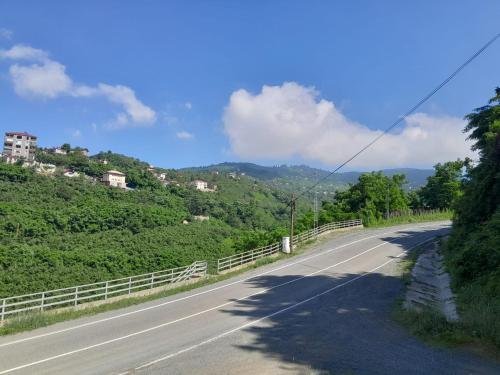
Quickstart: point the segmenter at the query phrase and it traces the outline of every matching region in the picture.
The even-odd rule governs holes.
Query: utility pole
[[[291,194],[290,211],[290,253],[294,252],[293,251],[293,245],[294,227],[295,211],[296,205],[296,201],[295,194],[293,193]]]
[[[387,187],[386,196],[386,220],[389,219],[390,203],[390,193],[389,188],[390,190],[390,186]]]
[[[315,235],[317,235],[318,221],[318,199],[317,195],[318,193],[316,190],[314,198],[314,231]]]

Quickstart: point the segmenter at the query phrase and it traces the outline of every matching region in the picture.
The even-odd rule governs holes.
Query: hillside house
[[[190,185],[195,187],[197,189],[195,190],[203,191],[207,191],[208,187],[208,182],[207,182],[203,180],[195,180],[191,182]]]
[[[60,155],[66,155],[67,153],[67,151],[66,150],[61,148],[62,147],[54,147],[47,150],[50,153]]]
[[[104,173],[102,181],[107,186],[116,187],[124,189],[127,189],[125,180],[126,176],[124,173],[114,170],[109,170]]]

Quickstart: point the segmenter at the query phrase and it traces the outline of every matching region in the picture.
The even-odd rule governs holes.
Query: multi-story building
[[[35,153],[37,140],[36,136],[29,134],[25,132],[6,132],[4,139],[3,156],[4,160],[10,163],[14,163],[20,160],[24,160],[28,162],[33,162],[35,157]]]
[[[103,178],[102,180],[105,185],[114,187],[118,187],[123,189],[127,189],[125,180],[126,176],[125,174],[115,170],[109,170],[104,173]]]

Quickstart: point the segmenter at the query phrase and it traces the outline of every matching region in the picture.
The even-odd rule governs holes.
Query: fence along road
[[[348,325],[333,324],[329,319],[352,316],[356,309],[347,314],[334,313],[336,308],[350,308],[343,304],[344,299],[359,296],[358,306],[365,307],[381,293],[386,296],[384,280],[392,280],[383,265],[397,260],[398,256],[419,243],[445,231],[449,224],[432,223],[343,233],[323,243],[309,252],[271,264],[227,280],[195,290],[128,308],[96,315],[9,337],[0,337],[0,374],[109,374],[132,373],[138,367],[137,374],[196,374],[233,373],[245,369],[265,373],[277,373],[294,364],[287,359],[292,354],[302,361],[309,351],[322,345],[323,337],[331,335],[335,337],[337,348],[348,347],[350,353],[369,353],[373,351],[378,359],[389,358],[387,364],[415,366],[411,359],[398,357],[418,352],[423,364],[432,365],[444,361],[456,368],[449,353],[428,353],[419,342],[411,341],[420,348],[381,354],[379,350],[391,350],[404,342],[381,341],[383,337],[378,337],[373,343],[373,331],[360,329],[339,335],[335,328],[356,329],[360,324]],[[293,343],[299,351],[281,356],[269,346],[264,351],[245,349],[269,330],[269,334],[279,335],[266,343]],[[307,341],[295,341],[285,337],[301,327],[313,333],[316,344],[312,348]],[[355,366],[362,358],[358,355],[340,362]],[[337,350],[324,352],[319,350],[315,358],[324,354],[329,358],[340,355]],[[328,314],[319,319],[314,313],[328,310]],[[366,320],[373,322],[373,314],[366,312]],[[351,346],[368,344],[372,342],[374,346],[369,348]],[[379,369],[378,373],[391,373],[390,368]],[[359,336],[361,340],[352,340],[352,336]],[[331,294],[323,293],[335,287]]]
[[[247,251],[223,258],[218,259],[217,264],[217,271],[218,273],[230,271],[232,269],[255,261],[262,258],[276,254],[282,249],[282,242],[276,242],[276,243],[263,247]],[[335,230],[358,227],[362,226],[362,221],[359,219],[340,222],[329,223],[301,233],[293,237],[293,244],[295,245],[309,240],[315,238],[319,235]]]
[[[46,291],[42,292],[4,298],[1,303],[0,322],[8,318],[13,315],[34,310],[43,311],[49,309],[77,306],[83,303],[102,301],[106,301],[110,298],[116,297],[162,286],[165,286],[205,276],[207,271],[207,262],[203,261],[197,261],[188,266],[169,269],[140,275],[72,287]]]
[[[87,302],[102,303],[107,302],[109,298],[122,296],[157,287],[171,285],[185,281],[207,276],[207,261],[197,261],[188,266],[181,267],[128,277],[89,284],[17,296],[8,297],[1,300],[0,309],[0,323],[16,314],[34,311],[43,311],[51,309],[70,307],[76,307]],[[226,272],[234,268],[274,254],[278,253],[282,246],[281,241],[277,243],[217,260],[217,273]],[[362,226],[361,220],[350,220],[341,222],[329,223],[302,233],[294,237],[294,245],[308,240],[332,230]]]

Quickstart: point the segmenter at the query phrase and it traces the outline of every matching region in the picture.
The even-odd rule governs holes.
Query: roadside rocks
[[[403,306],[407,309],[421,310],[425,307],[433,309],[442,313],[448,321],[458,321],[458,316],[454,296],[450,287],[450,278],[443,265],[443,259],[439,252],[438,242],[434,242],[420,255],[412,271],[411,283],[407,290],[405,300]]]

